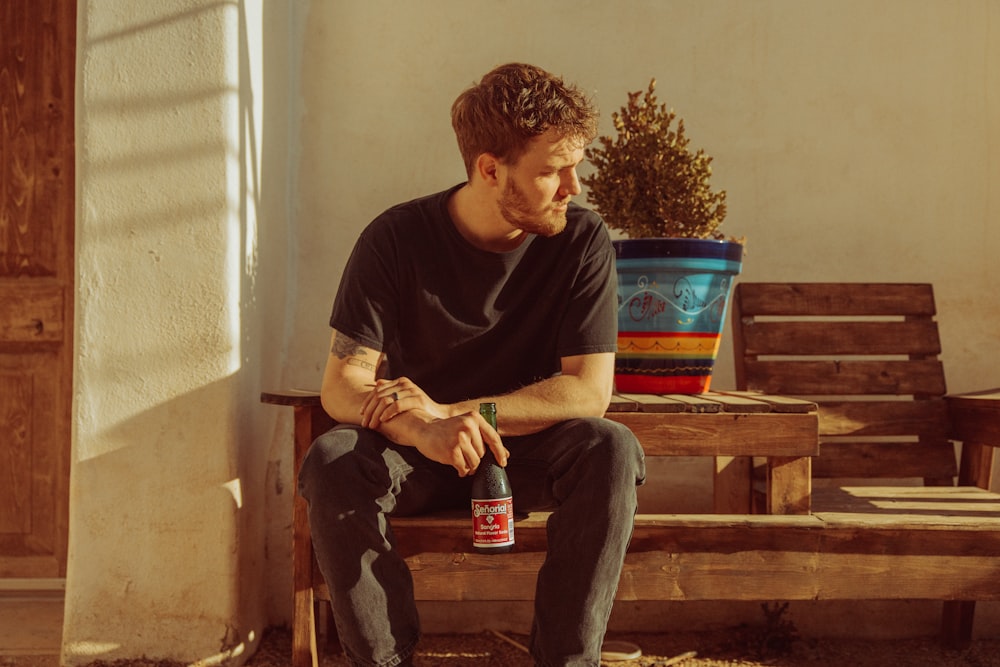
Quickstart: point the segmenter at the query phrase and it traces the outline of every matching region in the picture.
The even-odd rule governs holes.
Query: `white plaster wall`
[[[744,280],[891,280],[935,283],[951,391],[969,391],[1000,370],[1000,300],[990,293],[988,272],[1000,243],[997,182],[1000,175],[1000,48],[995,37],[1000,7],[989,0],[794,1],[657,0],[552,2],[517,0],[488,4],[433,0],[417,3],[375,0],[364,2],[311,2],[303,41],[301,159],[297,180],[298,270],[292,367],[296,381],[315,386],[326,353],[326,319],[338,277],[357,232],[389,204],[451,185],[464,177],[447,114],[454,97],[493,65],[516,59],[540,64],[591,91],[603,112],[602,133],[611,133],[610,113],[624,104],[627,91],[639,90],[656,76],[659,96],[682,115],[693,144],[714,156],[714,184],[728,191],[729,215],[724,228],[749,240]],[[722,350],[718,387],[732,386],[731,349]]]
[[[80,2],[78,39],[77,354],[74,394],[75,427],[71,470],[70,539],[62,661],[67,664],[141,657],[207,664],[248,655],[264,625],[264,488],[267,439],[256,403],[261,360],[258,302],[269,293],[257,284],[260,192],[260,116],[262,3],[258,0],[221,3],[207,0],[92,0]]]
[[[714,185],[728,190],[728,232],[749,238],[743,280],[924,281],[935,284],[950,391],[995,386],[1000,373],[1000,303],[990,278],[1000,240],[996,211],[1000,210],[1000,47],[996,39],[1000,5],[990,0],[883,0],[761,0],[753,3],[722,0],[662,0],[470,3],[460,0],[335,2],[300,0],[292,6],[301,23],[292,48],[301,58],[296,157],[293,163],[290,256],[288,352],[284,372],[272,378],[285,386],[317,387],[326,354],[329,309],[344,262],[361,227],[388,205],[449,186],[464,177],[447,114],[454,97],[491,67],[510,60],[532,61],[589,89],[603,111],[602,133],[611,133],[610,113],[655,76],[660,96],[683,117],[692,143],[714,156]],[[665,471],[667,496],[648,499],[683,511],[708,508],[705,480],[707,462],[690,458]],[[725,340],[713,388],[734,386],[730,343]],[[289,618],[287,602],[274,616]]]

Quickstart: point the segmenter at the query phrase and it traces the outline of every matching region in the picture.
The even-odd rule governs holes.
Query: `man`
[[[538,665],[597,665],[636,509],[636,487],[644,478],[643,452],[631,431],[602,417],[612,394],[617,309],[614,253],[600,217],[569,200],[581,192],[576,170],[596,132],[596,112],[579,90],[537,67],[513,63],[496,68],[454,102],[451,116],[469,180],[444,192],[390,208],[362,232],[342,277],[330,322],[334,330],[321,390],[323,406],[341,425],[317,439],[304,460],[298,483],[307,501],[316,557],[330,590],[340,640],[353,665],[409,665],[420,633],[409,570],[396,552],[387,516],[470,506],[471,477],[488,447],[507,469],[517,510],[551,509],[546,560],[539,572],[530,647]],[[499,434],[478,413],[479,402],[496,402]]]

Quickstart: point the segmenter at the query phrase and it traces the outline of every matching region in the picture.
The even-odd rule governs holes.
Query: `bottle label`
[[[514,544],[514,518],[512,497],[482,500],[472,499],[473,533],[473,546],[487,548],[509,546]]]

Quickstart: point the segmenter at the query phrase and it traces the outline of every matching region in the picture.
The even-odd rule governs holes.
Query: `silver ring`
[[[399,399],[398,394],[397,392],[393,392],[391,395],[393,402],[397,402]]]

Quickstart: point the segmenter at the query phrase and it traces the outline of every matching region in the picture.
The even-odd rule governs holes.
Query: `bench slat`
[[[952,478],[958,473],[953,446],[949,443],[887,442],[857,442],[824,440],[820,445],[821,455],[812,460],[813,478],[922,478],[931,470],[939,478]]]
[[[704,395],[705,397],[722,405],[725,412],[751,413],[765,413],[773,411],[770,403],[756,399],[749,393],[740,394],[736,393],[721,393],[711,392]]]
[[[954,437],[967,442],[1000,445],[1000,420],[997,416],[998,405],[1000,405],[1000,388],[972,393],[946,396],[954,424]]]
[[[669,413],[684,412],[687,408],[686,404],[671,397],[655,395],[625,394],[616,394],[616,398],[624,399],[620,402],[614,400],[607,411],[612,412],[620,412],[637,410],[653,413]]]
[[[720,413],[716,414],[678,413],[667,422],[654,414],[634,413],[607,413],[607,418],[628,426],[635,434],[648,456],[753,456],[762,451],[761,443],[768,443],[766,449],[772,456],[809,456],[817,454],[818,448],[815,442],[816,415],[795,415],[796,419],[789,421],[788,416],[775,413],[753,414]]]
[[[936,313],[932,284],[878,283],[761,283],[737,293],[739,310],[743,315],[762,316],[882,316],[887,315],[932,316]]]
[[[916,395],[939,396],[945,393],[942,363],[937,360],[885,361],[766,361],[746,360],[744,365],[747,381],[747,388],[777,394],[789,394],[795,396],[846,395]]]
[[[883,436],[916,435],[926,439],[946,439],[949,429],[948,406],[942,398],[916,401],[843,401],[825,402],[820,408],[820,436]]]
[[[773,412],[785,414],[799,414],[812,412],[817,410],[817,404],[811,401],[791,397],[767,395],[751,391],[724,391],[720,394],[727,396],[733,396],[753,398],[756,401],[764,402],[768,404]]]
[[[854,322],[828,321],[819,326],[815,322],[787,321],[756,321],[746,323],[743,330],[746,345],[745,355],[777,355],[784,356],[817,355],[827,357],[838,355],[905,355],[937,356],[941,351],[937,323],[930,319],[884,322]]]
[[[693,413],[717,413],[722,411],[722,405],[716,401],[708,400],[701,395],[691,395],[673,394],[667,396],[671,399],[685,405],[685,411]]]
[[[887,525],[877,521],[839,520],[835,514],[811,516],[640,515],[617,597],[623,600],[898,599],[1000,599],[1000,519],[976,526],[970,521],[946,526],[929,523]],[[408,557],[419,600],[528,600],[533,598],[535,577],[544,556],[544,543],[527,534],[545,532],[540,515],[516,527],[520,549],[512,554],[489,556],[459,551],[440,551],[437,545]],[[521,551],[523,537],[536,546],[536,550]],[[483,581],[503,582],[496,586],[483,586]],[[417,538],[407,533],[407,543]]]
[[[652,553],[629,554],[625,561],[616,600],[705,601],[926,599],[941,600],[1000,600],[1000,560],[993,556],[963,557],[923,555],[903,556],[894,555],[748,551],[726,554],[703,552],[668,555]],[[407,559],[414,575],[415,597],[419,600],[454,601],[485,600],[531,601],[534,597],[537,571],[544,557],[542,553],[507,554],[505,564],[496,563],[497,556],[429,553]],[[328,599],[328,593],[320,582],[316,595],[321,599]],[[484,586],[482,582],[498,582],[492,586]]]

